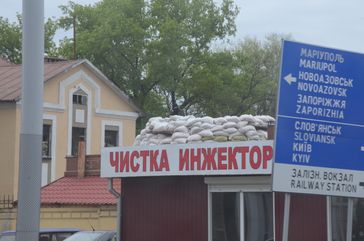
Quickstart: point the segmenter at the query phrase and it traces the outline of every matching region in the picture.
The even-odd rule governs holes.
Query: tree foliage
[[[280,56],[280,39],[291,37],[272,34],[262,41],[252,38],[246,38],[233,48],[218,51],[211,46],[216,46],[217,41],[235,33],[235,18],[238,11],[232,0],[223,0],[219,1],[207,0],[103,0],[93,5],[81,5],[71,2],[61,8],[64,14],[58,21],[48,19],[45,25],[45,50],[50,55],[60,55],[70,59],[74,57],[74,38],[64,38],[58,47],[53,41],[54,35],[59,27],[69,30],[76,26],[77,58],[87,58],[126,93],[141,107],[147,118],[155,115],[184,114],[219,116],[228,115],[239,115],[243,113],[275,115],[277,85],[278,81]],[[0,18],[0,56],[14,63],[21,62],[21,19],[19,15],[17,23],[11,23],[6,19]]]
[[[272,34],[262,41],[252,38],[245,38],[238,46],[231,50],[227,50],[211,53],[207,56],[206,60],[194,74],[194,95],[199,96],[198,102],[194,107],[195,114],[200,113],[206,114],[212,116],[235,115],[239,115],[243,113],[248,113],[258,115],[264,114],[275,115],[277,85],[279,76],[280,50],[280,43],[282,38],[289,38],[289,36],[283,36]]]
[[[22,22],[21,15],[18,14],[18,21],[11,23],[8,19],[0,17],[0,57],[6,59],[12,63],[17,64],[21,62],[22,36]],[[50,18],[48,18],[44,25],[44,51],[46,55],[53,56],[57,55],[57,47],[54,41],[54,36],[56,32],[59,27],[56,21]]]
[[[21,60],[21,28],[18,24],[14,23],[10,23],[7,19],[0,17],[0,33],[1,31],[0,38],[0,57],[5,59],[13,63],[19,63]]]
[[[190,90],[193,85],[193,76],[211,50],[211,43],[217,39],[234,34],[235,30],[235,18],[238,12],[232,0],[223,0],[220,5],[211,0],[105,0],[92,6],[83,6],[72,3],[62,8],[66,16],[60,20],[63,27],[71,28],[71,20],[75,15],[77,19],[77,49],[78,57],[89,59],[135,101],[145,111],[148,116],[161,112],[173,114],[186,114],[189,108],[196,104],[199,98]],[[72,56],[71,49],[72,39],[65,39],[62,44],[62,50],[65,56]],[[146,109],[146,106],[158,106],[158,108]]]
[[[279,70],[281,47],[281,42],[282,36],[272,34],[262,41],[252,38],[245,39],[234,51],[234,57],[237,63],[235,71],[237,72],[237,77],[240,83],[240,104],[236,110],[237,113],[268,114],[275,116],[277,85],[278,87]]]
[[[0,57],[9,61],[13,63],[21,63],[21,54],[22,44],[21,40],[22,36],[22,22],[21,15],[17,15],[19,21],[11,23],[8,19],[0,17]],[[49,18],[45,23],[44,27],[45,39],[44,45],[45,53],[49,55],[55,55],[57,50],[56,44],[54,42],[54,36],[58,28],[57,22]]]

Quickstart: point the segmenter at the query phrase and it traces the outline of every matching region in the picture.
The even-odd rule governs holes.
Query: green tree
[[[264,114],[275,115],[276,101],[276,96],[278,83],[281,48],[281,38],[289,38],[291,37],[275,34],[271,34],[264,39],[266,40],[260,41],[254,38],[246,38],[234,51],[234,57],[236,61],[236,69],[237,77],[241,85],[240,92],[240,103],[239,108],[235,111],[238,113]]]
[[[195,88],[194,76],[194,72],[204,64],[211,49],[211,45],[214,41],[235,33],[235,17],[238,12],[232,1],[228,0],[223,1],[219,7],[213,0],[186,1],[174,0],[176,1],[161,0],[156,0],[152,2],[152,20],[155,27],[153,34],[156,40],[151,44],[152,58],[149,62],[150,78],[155,80],[159,80],[160,94],[164,96],[170,114],[187,114],[190,108],[198,103],[199,99],[191,89]]]
[[[21,15],[17,15],[19,21],[11,23],[8,19],[0,17],[0,57],[5,59],[11,62],[16,64],[21,62],[21,50],[22,44],[21,40],[22,34],[22,24]],[[53,40],[55,34],[58,28],[57,22],[49,18],[45,23],[45,44],[44,49],[45,47],[45,53],[52,56],[56,54],[56,45]]]
[[[240,102],[240,97],[237,89],[240,88],[240,84],[237,79],[234,71],[235,65],[234,57],[231,51],[224,50],[226,51],[222,51],[211,53],[207,53],[204,57],[205,59],[198,69],[197,67],[193,73],[193,77],[189,84],[190,90],[196,98],[196,102],[189,110],[189,114],[198,115],[207,115],[215,117],[234,114]]]
[[[0,17],[0,33],[1,31],[0,38],[0,57],[9,61],[13,63],[19,63],[21,60],[21,26],[18,24],[9,22],[8,19]]]
[[[195,96],[199,97],[196,105],[191,108],[194,112],[193,114],[200,113],[212,116],[235,115],[239,115],[243,113],[248,113],[258,115],[264,114],[275,115],[277,86],[278,81],[280,58],[280,48],[281,38],[289,38],[289,36],[284,36],[272,34],[262,41],[252,38],[246,38],[236,47],[232,50],[223,50],[205,55],[205,61],[194,73],[193,78],[194,88],[191,88]]]
[[[205,56],[211,51],[211,43],[218,39],[235,33],[235,18],[238,12],[232,0],[222,0],[220,6],[212,0],[104,0],[94,5],[83,6],[72,3],[62,7],[63,12],[67,15],[60,20],[61,25],[65,28],[73,27],[70,19],[76,16],[77,22],[77,53],[78,57],[89,59],[135,101],[146,113],[148,117],[159,113],[172,114],[184,114],[197,103],[198,99],[190,89],[193,88],[193,74],[205,60]],[[72,56],[72,39],[65,39],[61,45],[61,50],[66,57]]]

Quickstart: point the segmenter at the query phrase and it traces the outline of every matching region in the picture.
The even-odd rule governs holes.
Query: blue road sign
[[[275,161],[273,173],[273,189],[277,191],[364,197],[364,55],[356,53],[316,46],[289,41],[283,41],[281,72],[279,83],[279,93],[275,147]]]

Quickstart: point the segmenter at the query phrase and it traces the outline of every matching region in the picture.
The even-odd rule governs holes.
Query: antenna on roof
[[[76,26],[77,22],[76,19],[76,15],[77,14],[73,13],[73,57],[76,61],[77,57],[76,44]]]

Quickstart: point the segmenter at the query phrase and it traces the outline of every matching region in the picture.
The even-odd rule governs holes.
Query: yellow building
[[[43,141],[42,152],[43,156],[42,165],[42,186],[63,176],[66,168],[66,156],[71,156],[77,153],[78,142],[81,136],[86,140],[86,155],[100,154],[100,149],[105,146],[128,146],[133,144],[135,133],[135,123],[140,111],[125,94],[91,63],[87,60],[64,61],[47,59],[44,66],[44,84]],[[16,199],[18,180],[19,150],[19,137],[21,125],[21,65],[14,65],[1,60],[0,65],[0,201],[9,197]]]
[[[109,192],[109,179],[100,177],[100,155],[85,155],[85,141],[80,142],[81,147],[77,156],[68,156],[64,176],[48,184],[41,189],[41,200],[40,227],[45,228],[77,228],[83,230],[116,230],[117,209],[116,205],[117,199],[113,194]],[[16,205],[12,208],[6,208],[0,209],[0,231],[9,230],[14,230],[16,226]],[[116,192],[122,193],[121,184],[121,180],[117,179],[113,181],[113,187]]]

